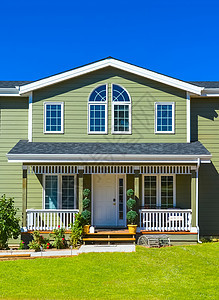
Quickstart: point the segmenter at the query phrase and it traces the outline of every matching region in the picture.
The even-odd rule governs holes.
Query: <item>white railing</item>
[[[33,230],[48,231],[59,228],[64,228],[67,230],[71,228],[70,224],[74,224],[75,215],[80,211],[76,209],[40,209],[39,210],[35,209],[28,209],[26,210],[27,214],[27,230]]]
[[[140,230],[151,231],[158,231],[162,232],[169,231],[187,231],[187,232],[191,230],[191,220],[192,210],[190,209],[141,209],[139,210],[140,218]]]

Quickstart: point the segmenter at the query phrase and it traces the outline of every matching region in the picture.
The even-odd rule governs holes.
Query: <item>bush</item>
[[[84,199],[83,200],[83,208],[85,209],[89,207],[90,203],[90,199],[86,198]]]
[[[84,189],[83,191],[83,195],[84,197],[88,197],[90,193],[90,190],[88,189]]]
[[[20,230],[19,219],[16,215],[18,209],[14,207],[14,202],[13,198],[9,197],[8,199],[4,194],[0,199],[0,249],[8,248],[8,240],[11,238],[17,239],[20,234]]]
[[[130,210],[131,211],[127,212],[127,220],[129,224],[134,225],[135,223],[135,221],[138,215],[136,211]]]
[[[39,231],[34,231],[33,235],[32,233],[33,239],[28,245],[29,249],[32,249],[36,251],[40,251],[40,247],[43,247],[44,249],[48,249],[52,246],[51,245],[49,241],[49,238],[44,238],[42,235],[41,236]]]
[[[85,209],[81,214],[82,218],[83,216],[84,221],[84,225],[90,225],[91,221],[91,212]]]
[[[83,228],[85,224],[85,220],[80,213],[79,213],[75,215],[75,219],[74,224],[71,225],[70,243],[73,247],[74,249],[82,243],[82,240]]]
[[[20,241],[19,250],[23,250],[25,248],[24,244],[25,245],[24,241],[20,240],[22,241]]]
[[[129,198],[131,199],[127,200],[127,206],[129,210],[131,210],[135,207],[136,203],[136,200]]]
[[[128,189],[130,190],[127,190],[127,195],[128,197],[132,197],[134,195],[134,191],[132,189]]]
[[[65,233],[65,229],[63,228],[57,228],[59,229],[54,229],[54,243],[53,241],[52,246],[58,249],[63,249],[67,248],[67,241],[66,241],[64,233]]]

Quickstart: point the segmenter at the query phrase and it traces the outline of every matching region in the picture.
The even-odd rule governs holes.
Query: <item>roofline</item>
[[[19,93],[21,94],[28,93],[35,90],[48,86],[70,79],[98,70],[108,67],[114,67],[121,70],[140,76],[153,80],[157,81],[164,84],[169,85],[182,90],[199,95],[200,95],[204,88],[205,87],[199,87],[189,83],[155,72],[138,66],[109,57],[102,60],[98,61],[61,73],[47,77],[25,85],[19,86]]]
[[[159,163],[163,162],[174,163],[196,163],[200,159],[202,163],[205,162],[209,162],[212,156],[211,154],[207,155],[146,155],[142,154],[138,155],[124,154],[13,154],[7,153],[8,162],[36,163],[45,162],[50,163],[58,162],[79,163],[92,163],[97,162],[106,163],[119,162],[117,163],[125,162],[132,163],[136,162],[147,163]]]

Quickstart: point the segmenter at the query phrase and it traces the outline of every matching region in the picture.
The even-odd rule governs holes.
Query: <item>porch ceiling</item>
[[[210,162],[211,156],[210,152],[199,142],[185,143],[61,143],[39,142],[29,142],[26,140],[20,140],[9,152],[7,155],[9,162],[38,163],[51,162],[57,162],[87,163],[96,162],[113,163],[111,162],[120,163],[122,162],[127,163],[140,163],[165,163],[169,162],[176,163],[197,163],[198,159],[201,162]]]

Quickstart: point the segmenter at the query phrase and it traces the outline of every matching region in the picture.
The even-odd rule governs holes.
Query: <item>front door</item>
[[[110,174],[102,174],[98,175],[93,175],[93,222],[94,226],[99,227],[116,227],[118,222],[117,221],[117,210],[118,212],[117,205],[117,189],[116,191],[117,182],[116,184],[117,179],[116,175]]]

